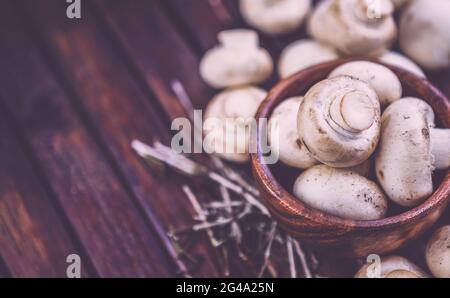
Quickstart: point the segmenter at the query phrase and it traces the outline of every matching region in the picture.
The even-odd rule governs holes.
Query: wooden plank
[[[160,247],[158,240],[143,218],[141,211],[137,209],[130,196],[100,147],[98,142],[86,128],[75,111],[82,113],[79,107],[73,103],[58,83],[40,54],[19,22],[19,17],[10,5],[4,5],[0,14],[0,56],[9,58],[3,59],[0,74],[2,82],[0,86],[0,95],[21,127],[53,191],[73,228],[79,237],[99,275],[103,277],[116,277],[169,276],[171,265],[165,253]]]
[[[34,25],[39,28],[48,52],[55,61],[67,88],[88,113],[90,121],[99,133],[101,138],[111,152],[112,157],[122,173],[134,196],[153,225],[162,225],[153,219],[156,212],[164,227],[159,229],[167,231],[172,227],[186,226],[192,223],[191,206],[180,189],[181,180],[160,178],[150,175],[149,170],[129,145],[133,139],[141,139],[149,143],[154,140],[159,140],[170,144],[170,125],[162,119],[151,103],[135,81],[123,59],[113,48],[111,43],[97,23],[89,6],[84,6],[82,22],[69,22],[60,11],[67,4],[63,3],[50,5],[50,0],[42,1],[28,1],[24,7],[35,15]],[[196,273],[196,276],[207,276],[212,277],[217,275],[212,258],[214,254],[207,243],[206,237],[192,249],[192,254],[200,254],[206,256],[206,260]],[[168,241],[167,236],[163,234],[162,242]]]
[[[202,109],[210,99],[212,91],[201,80],[197,72],[198,62],[197,57],[178,34],[167,18],[163,15],[158,7],[147,2],[141,2],[138,9],[122,1],[101,1],[89,2],[96,4],[99,12],[106,24],[112,31],[114,35],[113,39],[122,47],[126,56],[130,57],[129,63],[135,67],[143,82],[154,94],[171,119],[182,116],[187,117],[185,108],[180,99],[186,95],[192,99],[194,107]],[[250,269],[241,264],[237,264],[233,269],[233,276],[248,276]],[[208,199],[210,190],[205,190],[199,195]],[[212,262],[214,258],[212,253],[202,255]]]
[[[4,261],[1,258],[0,260],[0,278],[11,278],[12,276]]]
[[[132,63],[144,77],[145,82],[152,90],[168,114],[172,118],[185,116],[185,111],[180,103],[173,89],[173,84],[178,81],[182,85],[193,102],[196,108],[203,108],[214,93],[201,80],[198,69],[199,60],[172,25],[169,19],[165,17],[156,2],[139,2],[139,10],[127,2],[118,0],[106,1],[101,0],[92,2],[99,6],[107,22],[123,46]]]
[[[65,260],[69,254],[79,254],[81,259],[87,261],[84,251],[71,239],[72,233],[68,233],[68,226],[55,207],[50,195],[46,192],[31,165],[30,160],[17,139],[17,128],[7,123],[8,115],[3,106],[0,110],[0,165],[0,179],[1,183],[0,190],[0,255],[2,259],[1,265],[6,267],[0,271],[0,276],[8,274],[13,277],[66,277],[66,269],[68,265]],[[92,276],[93,272],[89,266],[89,262],[85,262],[81,268],[82,277]]]
[[[185,1],[169,0],[158,0],[159,5],[163,7],[170,18],[175,21],[178,30],[191,38],[189,41],[199,45],[202,53],[217,44],[217,33],[224,30],[242,28],[249,28],[255,30],[254,28],[250,28],[242,19],[237,8],[237,2],[230,0]],[[263,46],[268,48],[272,55],[277,56],[281,46],[278,41],[270,36],[259,34]]]
[[[203,53],[207,50],[217,45],[217,34],[221,31],[236,28],[239,22],[231,12],[227,5],[222,1],[196,1],[158,0],[159,5],[165,10],[171,20],[180,32],[189,37],[188,42],[194,44],[199,53]]]

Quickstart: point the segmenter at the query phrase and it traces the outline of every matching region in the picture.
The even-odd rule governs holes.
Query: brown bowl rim
[[[365,221],[340,218],[310,207],[304,204],[282,186],[274,176],[268,165],[261,162],[263,157],[260,136],[260,119],[269,117],[276,106],[284,100],[279,98],[285,88],[306,77],[311,72],[324,71],[324,79],[335,68],[345,63],[355,61],[365,61],[374,62],[386,66],[404,80],[401,80],[402,86],[407,86],[412,90],[417,91],[417,85],[426,89],[422,92],[427,92],[437,99],[438,103],[442,105],[438,111],[435,106],[436,102],[430,102],[429,98],[424,98],[433,108],[437,117],[441,121],[443,128],[450,128],[450,101],[441,91],[425,78],[421,78],[401,68],[381,62],[375,59],[363,58],[343,58],[316,65],[296,73],[289,77],[278,82],[269,92],[257,111],[256,118],[258,125],[256,143],[257,153],[251,153],[251,162],[254,174],[261,184],[270,195],[270,199],[263,198],[269,208],[280,209],[273,205],[277,204],[281,206],[283,214],[291,216],[298,219],[303,218],[328,226],[334,226],[338,228],[372,229],[391,228],[410,223],[425,217],[447,202],[450,198],[450,169],[446,174],[439,186],[428,199],[418,206],[405,212],[382,219]]]

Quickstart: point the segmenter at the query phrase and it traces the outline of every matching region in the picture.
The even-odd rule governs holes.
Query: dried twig
[[[192,205],[198,216],[204,224],[208,224],[207,218],[200,204],[190,188],[186,185],[185,184],[182,188]],[[211,243],[213,247],[217,247],[221,245],[223,242],[219,241],[215,238],[213,233],[211,229],[207,227],[206,231]]]
[[[296,278],[297,276],[296,268],[295,263],[292,239],[289,237],[287,237],[287,241],[286,242],[288,257],[290,272],[290,274],[292,278]]]
[[[259,200],[259,192],[237,171],[224,164],[221,160],[216,157],[211,158],[215,166],[214,170],[190,159],[183,155],[175,153],[172,149],[157,142],[151,147],[139,141],[133,141],[132,145],[136,152],[153,166],[167,165],[185,176],[206,178],[216,183],[220,191],[220,199],[202,205],[190,187],[184,185],[183,190],[196,213],[195,218],[199,223],[176,231],[176,235],[170,235],[172,241],[177,242],[176,248],[179,254],[194,259],[188,256],[185,249],[178,244],[177,234],[205,231],[212,246],[218,249],[219,262],[222,266],[225,277],[229,275],[230,252],[224,243],[231,241],[236,249],[238,258],[249,264],[254,264],[243,248],[243,233],[241,226],[256,232],[267,241],[264,245],[264,250],[252,248],[255,256],[259,255],[258,251],[263,254],[263,263],[258,272],[260,277],[266,272],[273,277],[278,277],[277,268],[272,264],[271,257],[272,246],[275,244],[286,245],[290,272],[291,277],[297,277],[297,271],[294,254],[298,255],[302,269],[306,277],[312,277],[311,271],[308,266],[306,257],[299,243],[281,232],[272,218],[268,210]],[[255,218],[248,222],[246,218],[253,214],[264,215],[254,222]],[[317,268],[317,259],[311,254],[312,262]],[[232,200],[232,195],[241,200]]]
[[[242,196],[253,206],[259,209],[265,215],[270,216],[270,214],[265,206],[256,199],[255,196],[242,187],[234,183],[230,180],[200,164],[189,159],[180,154],[173,152],[171,148],[163,145],[156,141],[154,147],[149,146],[135,139],[132,143],[133,149],[142,157],[154,161],[155,159],[165,163],[177,170],[189,176],[206,176],[212,180],[237,194]]]
[[[221,218],[216,221],[211,223],[205,221],[200,224],[194,225],[192,228],[193,231],[198,231],[210,229],[215,227],[224,226],[229,224],[232,223],[233,219],[231,218],[226,219],[222,218]]]
[[[272,247],[273,242],[275,238],[277,225],[275,221],[274,223],[273,221],[271,229],[269,233],[268,239],[268,243],[264,254],[264,259],[263,264],[259,272],[258,277],[262,277],[268,265]]]
[[[227,177],[229,179],[236,183],[248,192],[252,194],[252,195],[259,196],[260,194],[258,190],[245,179],[243,177],[240,173],[228,166],[223,163],[217,156],[211,155],[211,160],[217,169],[218,169],[224,173]]]
[[[305,254],[298,241],[294,240],[292,240],[294,245],[295,250],[300,260],[301,265],[306,278],[311,278],[313,277],[311,273],[311,271],[309,267],[306,259]]]
[[[310,259],[312,267],[314,270],[315,272],[319,267],[319,259],[318,261],[317,257],[314,252],[310,252]]]

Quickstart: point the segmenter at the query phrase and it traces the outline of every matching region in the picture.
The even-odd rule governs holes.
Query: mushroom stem
[[[383,19],[392,15],[394,11],[394,7],[393,3],[389,0],[381,0],[376,1],[368,0],[363,0],[365,1],[358,2],[359,6],[355,11],[355,15],[364,21],[369,22],[379,19]]]
[[[436,169],[440,170],[444,170],[450,167],[450,129],[438,129],[434,128],[430,130],[431,149],[431,153],[433,157],[433,165]]]
[[[359,133],[370,128],[375,120],[375,108],[367,95],[359,91],[353,91],[341,97],[336,98],[330,106],[330,117],[340,126],[349,132]]]

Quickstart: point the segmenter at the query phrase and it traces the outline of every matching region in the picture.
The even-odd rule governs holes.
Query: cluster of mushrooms
[[[341,218],[357,220],[375,220],[385,218],[392,203],[409,209],[419,205],[433,193],[432,175],[435,170],[447,170],[450,166],[450,130],[436,128],[433,109],[422,99],[403,96],[402,84],[397,76],[388,68],[380,64],[366,61],[355,61],[343,65],[332,71],[328,78],[316,84],[303,95],[287,99],[275,109],[269,121],[268,138],[283,165],[304,170],[293,185],[293,194],[308,206]],[[313,38],[296,41],[283,50],[278,63],[279,78],[285,78],[312,65],[344,57],[368,56],[405,69],[421,77],[426,77],[421,67],[430,71],[450,67],[450,0],[322,0],[313,8],[311,0],[240,0],[241,14],[248,23],[265,34],[283,34],[299,28],[307,18],[309,35]],[[244,163],[249,161],[249,137],[246,119],[254,117],[259,106],[266,96],[266,91],[256,86],[269,78],[274,70],[274,63],[269,53],[260,47],[258,34],[253,30],[235,29],[218,33],[220,44],[207,52],[201,62],[200,73],[206,83],[214,89],[226,89],[214,97],[205,111],[205,119],[231,119],[233,125],[225,127],[225,134],[215,132],[223,127],[213,126],[204,128],[205,133],[215,135],[213,146],[220,157],[232,162]],[[438,230],[432,237],[427,248],[426,258],[431,272],[435,277],[450,277],[450,225]],[[382,277],[426,277],[425,273],[403,257],[392,256],[382,260]],[[401,50],[408,56],[388,50],[398,37]],[[221,150],[232,140],[239,140],[231,152]],[[400,20],[398,28],[393,16],[399,9]],[[367,276],[367,268],[363,267],[356,276]],[[376,172],[376,182],[369,179],[371,171]]]

